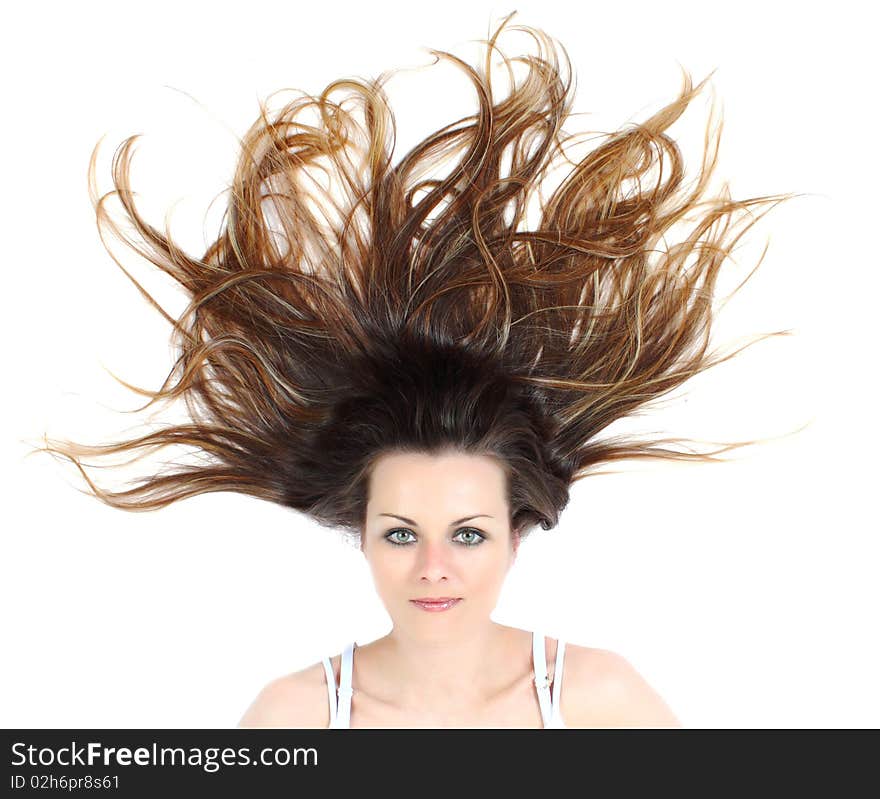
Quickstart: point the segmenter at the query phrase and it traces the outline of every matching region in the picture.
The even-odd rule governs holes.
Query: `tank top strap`
[[[350,724],[350,714],[351,698],[353,691],[352,687],[353,653],[356,643],[352,641],[345,649],[342,655],[340,673],[340,684],[338,689],[337,722],[336,726],[342,728],[348,728]]]
[[[536,686],[544,727],[551,726],[553,711],[549,687],[551,682],[547,671],[545,648],[545,637],[542,631],[533,631],[533,655],[534,681]]]
[[[323,657],[323,664],[325,673],[330,711],[330,722],[329,727],[335,727],[337,716],[337,691],[336,680],[329,657]]]
[[[561,707],[560,703],[561,695],[561,688],[563,673],[565,649],[565,640],[558,640],[554,669],[552,696],[552,706],[554,722],[561,720]]]

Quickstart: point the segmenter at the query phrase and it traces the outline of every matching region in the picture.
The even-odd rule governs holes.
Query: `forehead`
[[[375,463],[371,474],[369,500],[372,504],[406,503],[408,507],[454,507],[459,510],[463,503],[480,503],[480,508],[474,505],[475,511],[482,510],[488,505],[496,510],[505,505],[505,475],[501,466],[490,456],[455,453],[432,455],[421,453],[391,453],[381,456]],[[406,513],[395,504],[393,507],[379,509]]]

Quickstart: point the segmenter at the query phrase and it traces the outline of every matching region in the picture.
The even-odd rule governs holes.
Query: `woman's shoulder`
[[[248,708],[237,726],[244,727],[327,728],[330,721],[328,689],[323,662],[319,661],[305,668],[274,679],[265,685]],[[339,655],[331,660],[337,675]]]
[[[680,722],[666,703],[626,657],[612,650],[583,646],[566,642],[565,647],[563,675],[563,713],[568,727],[681,727]]]

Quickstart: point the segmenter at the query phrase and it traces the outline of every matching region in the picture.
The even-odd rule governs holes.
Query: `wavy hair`
[[[356,534],[362,532],[372,464],[386,452],[456,452],[492,456],[506,472],[511,529],[525,536],[534,525],[555,527],[573,484],[608,462],[635,458],[716,461],[721,453],[756,441],[733,442],[707,452],[673,446],[689,439],[600,435],[609,426],[761,339],[791,332],[769,332],[728,354],[708,350],[718,272],[741,236],[768,210],[793,194],[731,200],[726,184],[718,197],[703,199],[717,159],[721,127],[707,126],[700,174],[685,192],[683,153],[667,131],[709,79],[695,86],[685,69],[680,96],[645,120],[609,135],[583,159],[569,159],[564,124],[572,107],[572,72],[566,49],[540,29],[515,25],[537,44],[539,54],[508,58],[496,43],[511,13],[487,40],[482,70],[445,51],[428,50],[464,71],[476,93],[479,110],[432,133],[393,164],[395,121],[383,86],[393,71],[373,80],[339,79],[315,97],[303,93],[273,115],[261,99],[259,118],[243,138],[220,233],[201,258],[193,257],[145,220],[136,209],[128,177],[136,135],[117,147],[111,168],[115,190],[99,198],[93,184],[97,144],[89,165],[90,196],[99,224],[119,233],[103,205],[116,194],[142,243],[125,242],[184,287],[189,306],[175,319],[123,268],[151,304],[171,323],[176,362],[158,391],[141,388],[114,377],[149,403],[185,400],[189,421],[102,446],[47,439],[40,449],[72,459],[95,497],[116,508],[146,512],[201,492],[237,491],[295,509],[326,526]],[[133,452],[133,460],[175,444],[192,448],[199,460],[140,478],[115,491],[98,487],[80,459]],[[500,52],[512,86],[503,100],[493,96],[490,57]],[[690,235],[661,249],[670,227],[694,213]],[[567,171],[546,200],[539,190],[560,162]],[[528,68],[524,80],[514,80],[515,62]],[[320,174],[333,178],[337,191],[321,186]],[[537,198],[537,223],[526,222]]]

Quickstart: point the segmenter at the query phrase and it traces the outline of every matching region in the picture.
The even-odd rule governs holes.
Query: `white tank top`
[[[566,728],[560,709],[561,686],[564,660],[565,642],[560,640],[558,644],[553,676],[548,674],[545,653],[545,636],[538,632],[532,632],[534,677],[534,681],[539,701],[544,728]],[[337,687],[335,677],[329,657],[323,659],[327,685],[330,710],[330,721],[329,728],[348,728],[350,724],[351,697],[353,692],[351,683],[352,673],[353,653],[356,643],[352,642],[345,649],[342,654],[339,685]]]

